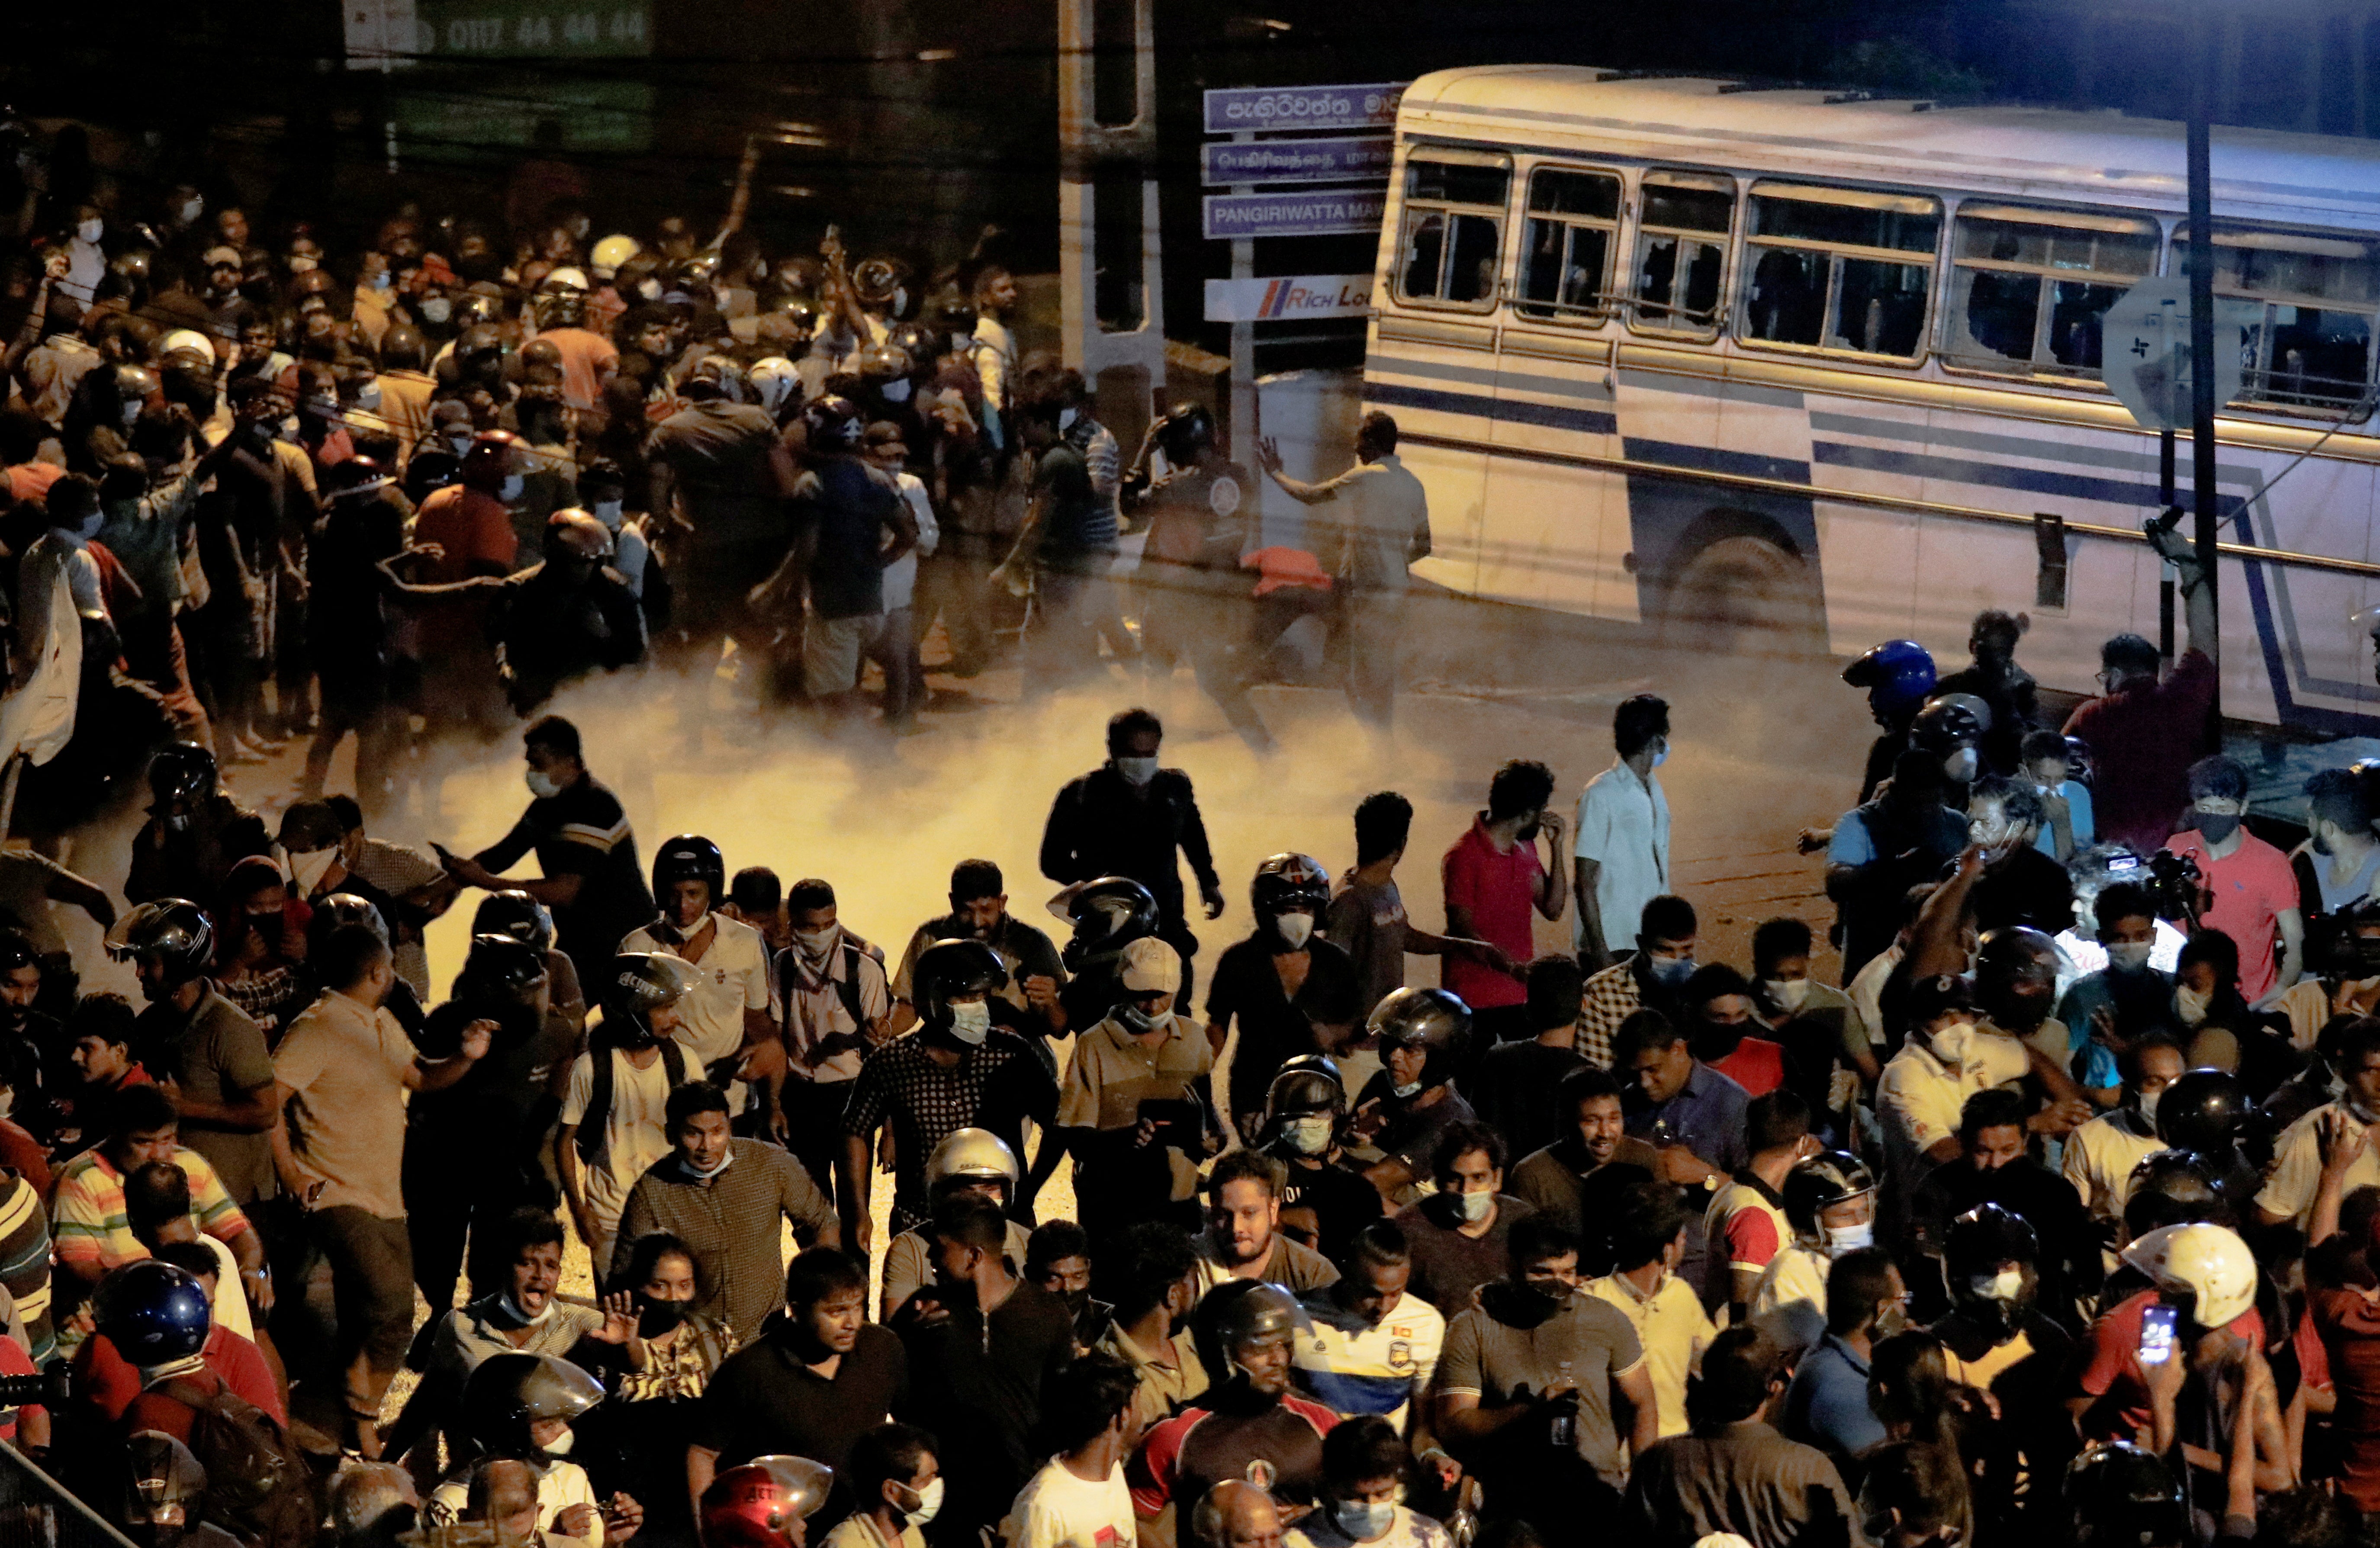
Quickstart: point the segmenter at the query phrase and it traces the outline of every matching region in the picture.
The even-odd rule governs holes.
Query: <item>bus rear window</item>
[[[2244,373],[2240,400],[2337,409],[2350,407],[2363,398],[2373,379],[2374,319],[2380,311],[2380,245],[2350,238],[2271,231],[2217,224],[2212,231],[2216,293],[2260,303],[2238,332]],[[2176,273],[2189,273],[2188,229],[2178,226],[2174,238]]]
[[[1488,311],[1495,305],[1500,263],[1502,222],[1511,179],[1510,166],[1416,156],[1408,161],[1398,289],[1401,299]]]
[[[1961,206],[1954,224],[1953,269],[1943,348],[1948,364],[1976,370],[2096,379],[2101,370],[2101,321],[2106,311],[2135,279],[2155,272],[2159,235],[2154,221],[2128,215],[1999,205],[1972,201]]]
[[[1764,183],[1753,189],[1746,274],[1740,284],[1738,323],[1746,340],[1910,360],[1922,351],[1940,215],[1938,202],[1929,197],[1879,191]]]
[[[1605,315],[1621,187],[1616,175],[1541,167],[1530,176],[1527,220],[1517,310],[1527,317],[1583,321]]]

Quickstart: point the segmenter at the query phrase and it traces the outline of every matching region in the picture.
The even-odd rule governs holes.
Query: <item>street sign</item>
[[[413,0],[347,0],[345,8],[346,55],[349,69],[380,70],[410,65],[417,42],[417,22]]]
[[[1215,134],[1305,129],[1392,128],[1405,82],[1370,84],[1210,90],[1204,92],[1205,131]]]
[[[1239,195],[1208,195],[1202,197],[1204,235],[1211,239],[1267,237],[1337,235],[1377,232],[1384,217],[1387,197],[1384,187]]]
[[[1209,187],[1239,184],[1353,180],[1386,177],[1393,158],[1393,140],[1386,137],[1341,137],[1245,142],[1208,142],[1201,147],[1203,181]]]
[[[2103,373],[2107,384],[2141,426],[2159,430],[2187,430],[2193,417],[2190,279],[2180,274],[2142,278],[2107,310],[2101,322]],[[2218,407],[2238,396],[2243,378],[2243,333],[2261,323],[2262,306],[2252,301],[2216,297],[2214,360],[2215,401]]]
[[[402,7],[414,15],[409,52],[426,60],[464,59],[645,56],[652,53],[651,7],[648,0],[414,0]],[[350,15],[365,8],[371,0],[349,0]],[[379,0],[392,9],[397,0]]]
[[[1205,320],[1213,323],[1356,317],[1368,314],[1373,279],[1369,274],[1205,281]]]

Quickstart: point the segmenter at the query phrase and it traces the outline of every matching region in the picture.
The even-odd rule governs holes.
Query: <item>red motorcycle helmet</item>
[[[719,1473],[699,1498],[698,1523],[703,1548],[803,1548],[802,1522],[824,1504],[833,1484],[833,1469],[806,1457],[769,1455]]]

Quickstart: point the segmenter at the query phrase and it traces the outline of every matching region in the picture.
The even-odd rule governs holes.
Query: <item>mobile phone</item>
[[[2171,1306],[2153,1305],[2145,1309],[2138,1350],[2139,1359],[2143,1365],[2160,1365],[2171,1359],[2176,1348],[2178,1310]]]

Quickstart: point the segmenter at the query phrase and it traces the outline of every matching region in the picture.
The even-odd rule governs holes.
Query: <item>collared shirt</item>
[[[2282,913],[2299,910],[2297,882],[2290,862],[2277,847],[2242,830],[2239,847],[2228,857],[2215,858],[2202,835],[2193,831],[2173,835],[2164,845],[2168,850],[2194,859],[2204,879],[2210,904],[2202,916],[2202,928],[2223,931],[2237,943],[2240,963],[2238,982],[2241,994],[2252,1004],[2270,993],[2277,984],[2279,969],[2276,941],[2277,922]]]
[[[1643,989],[1634,955],[1588,976],[1583,988],[1581,1012],[1574,1047],[1589,1063],[1607,1069],[1611,1067],[1616,1032],[1627,1018],[1644,1006]]]
[[[1977,1092],[2024,1078],[2031,1068],[2023,1042],[1979,1030],[1970,1039],[1959,1067],[1948,1067],[1919,1038],[1912,1037],[1885,1067],[1878,1082],[1876,1110],[1885,1133],[1888,1179],[1898,1179],[1893,1191],[1904,1200],[1936,1164],[1925,1153],[1944,1139],[1956,1137],[1965,1100]]]
[[[1706,1218],[1706,1234],[1715,1251],[1711,1266],[1714,1283],[1710,1287],[1715,1298],[1730,1288],[1730,1284],[1716,1282],[1724,1274],[1736,1271],[1758,1274],[1783,1244],[1791,1241],[1794,1232],[1783,1210],[1781,1197],[1748,1170],[1737,1175],[1713,1195]]]
[[[1208,1291],[1236,1277],[1257,1278],[1290,1290],[1293,1294],[1325,1288],[1336,1283],[1341,1276],[1336,1267],[1318,1253],[1277,1232],[1262,1272],[1253,1275],[1238,1275],[1223,1262],[1211,1228],[1195,1238],[1194,1281],[1201,1297]]]
[[[1129,1412],[1133,1430],[1143,1433],[1182,1408],[1208,1388],[1209,1379],[1196,1351],[1194,1335],[1186,1327],[1166,1340],[1172,1363],[1161,1363],[1136,1343],[1120,1323],[1112,1322],[1095,1347],[1100,1351],[1123,1359],[1133,1368],[1137,1380]]]
[[[292,1091],[291,1142],[302,1166],[325,1183],[315,1207],[354,1206],[382,1219],[403,1219],[407,1212],[400,1180],[407,1112],[406,1073],[414,1067],[415,1048],[387,1008],[367,1006],[343,993],[331,990],[296,1018],[273,1056],[274,1079]]]
[[[1748,1542],[1763,1545],[1829,1541],[1861,1541],[1860,1518],[1835,1466],[1821,1450],[1787,1440],[1767,1422],[1751,1421],[1662,1440],[1638,1459],[1629,1481],[1627,1501],[1637,1520],[1617,1528],[1617,1536],[1655,1548],[1684,1548],[1716,1533],[1732,1533]]]
[[[1029,977],[1049,977],[1061,988],[1069,981],[1058,950],[1047,933],[1005,913],[986,942],[1009,970],[1009,981],[992,992],[1021,1012],[1028,1007],[1023,981]],[[942,939],[976,939],[972,925],[953,914],[929,920],[914,932],[891,980],[892,999],[914,1004],[914,974],[917,959],[923,951]]]
[[[1581,1289],[1618,1308],[1635,1327],[1654,1389],[1660,1436],[1682,1433],[1689,1428],[1685,1407],[1687,1381],[1718,1332],[1692,1287],[1681,1277],[1667,1273],[1649,1296],[1625,1276],[1616,1274],[1588,1281]]]
[[[1742,1117],[1748,1099],[1742,1085],[1696,1059],[1681,1091],[1659,1104],[1647,1103],[1633,1082],[1623,1091],[1626,1133],[1649,1140],[1657,1122],[1669,1125],[1670,1142],[1685,1145],[1694,1154],[1730,1175],[1748,1163]]]
[[[691,1309],[720,1318],[746,1341],[757,1336],[767,1315],[783,1303],[784,1263],[777,1221],[792,1221],[798,1242],[807,1245],[839,1231],[839,1220],[805,1167],[782,1150],[756,1140],[730,1140],[730,1164],[706,1179],[690,1175],[674,1153],[649,1168],[629,1191],[614,1242],[611,1274],[624,1272],[637,1238],[657,1230],[681,1237],[697,1258],[706,1293]]]
[[[1472,936],[1500,947],[1516,964],[1534,957],[1533,915],[1536,892],[1543,871],[1534,842],[1514,842],[1509,850],[1500,850],[1488,832],[1485,812],[1479,812],[1470,827],[1445,854],[1441,867],[1445,907],[1469,910]],[[1511,975],[1468,958],[1450,956],[1441,959],[1441,983],[1475,1009],[1522,1005],[1525,1000],[1525,988]]]
[[[56,1256],[61,1262],[113,1268],[152,1255],[132,1234],[127,1214],[123,1177],[96,1147],[69,1161],[58,1173],[51,1203],[51,1225]],[[188,1178],[193,1217],[202,1232],[228,1242],[250,1229],[250,1225],[203,1155],[187,1147],[176,1147],[173,1158]]]
[[[2335,1109],[2352,1113],[2344,1102],[2327,1103],[2304,1115],[2284,1131],[2275,1144],[2276,1164],[2269,1179],[2255,1199],[2258,1208],[2272,1215],[2291,1217],[2301,1227],[2309,1217],[2322,1169],[2320,1130],[2323,1115]],[[2380,1155],[2368,1146],[2350,1162],[2342,1188],[2342,1198],[2364,1187],[2380,1186]]]
[[[862,1066],[865,1026],[889,1017],[892,1000],[880,950],[845,932],[835,941],[822,963],[813,961],[796,944],[776,953],[773,973],[779,1021],[793,1079],[824,1084],[856,1079]]]
[[[1599,1297],[1572,1295],[1552,1311],[1524,1323],[1505,1320],[1498,1312],[1511,1308],[1509,1285],[1488,1286],[1480,1302],[1451,1320],[1439,1373],[1439,1395],[1475,1396],[1483,1408],[1511,1404],[1524,1388],[1537,1393],[1565,1377],[1575,1383],[1579,1396],[1572,1443],[1578,1457],[1615,1489],[1628,1477],[1611,1400],[1621,1378],[1643,1366],[1645,1356],[1633,1323],[1622,1311]],[[1524,1444],[1525,1426],[1514,1426],[1512,1440],[1478,1449],[1470,1459],[1487,1489],[1538,1477],[1544,1469],[1543,1448]]]
[[[895,1140],[893,1223],[898,1230],[923,1224],[930,1211],[924,1165],[936,1146],[956,1128],[983,1127],[1002,1140],[1018,1157],[1024,1156],[1023,1120],[1050,1124],[1057,1094],[1051,1079],[1022,1038],[994,1028],[982,1043],[966,1049],[949,1066],[934,1058],[924,1033],[913,1030],[870,1055],[853,1087],[843,1122],[844,1135],[871,1140],[880,1127],[890,1122]]]
[[[1789,1437],[1818,1447],[1840,1458],[1858,1456],[1887,1439],[1887,1431],[1869,1406],[1867,1387],[1870,1362],[1831,1331],[1800,1361],[1787,1396],[1782,1429]]]
[[[1375,1324],[1342,1306],[1329,1288],[1300,1296],[1300,1318],[1292,1353],[1296,1382],[1305,1391],[1346,1420],[1378,1415],[1403,1432],[1411,1399],[1427,1391],[1444,1345],[1447,1321],[1437,1308],[1410,1291],[1402,1295],[1394,1308]]]
[[[1597,862],[1596,895],[1606,950],[1615,948],[1635,938],[1645,904],[1670,890],[1670,811],[1658,777],[1640,778],[1624,760],[1618,760],[1582,790],[1576,808],[1573,856]],[[1573,945],[1585,947],[1584,916],[1573,920]]]
[[[1420,481],[1393,453],[1354,467],[1313,487],[1314,495],[1339,507],[1335,536],[1341,546],[1333,574],[1355,590],[1400,596],[1407,590],[1409,565],[1429,555],[1431,544],[1426,490]]]
[[[1152,1048],[1110,1016],[1078,1039],[1060,1089],[1055,1121],[1059,1127],[1111,1131],[1135,1126],[1143,1101],[1180,1101],[1195,1080],[1212,1070],[1215,1056],[1205,1035],[1189,1018],[1169,1016],[1165,1037]]]
[[[1767,1331],[1782,1348],[1796,1350],[1812,1347],[1824,1335],[1828,1309],[1827,1282],[1831,1260],[1796,1241],[1782,1248],[1765,1269],[1747,1309],[1750,1318]]]
[[[2085,1209],[2098,1221],[2120,1221],[2130,1195],[2131,1172],[2141,1160],[2168,1148],[2134,1109],[2124,1107],[2093,1119],[2078,1127],[2062,1147],[2061,1170],[2065,1178],[2074,1186]]]
[[[696,966],[696,984],[679,1006],[681,1023],[674,1037],[685,1049],[691,1065],[707,1065],[733,1054],[742,1045],[747,1011],[770,1011],[772,1002],[768,947],[755,928],[714,911],[707,918],[713,928],[710,943]],[[630,932],[620,944],[622,953],[662,951],[678,956],[683,945],[674,930],[659,920]]]
[[[261,1089],[268,1100],[275,1074],[258,1024],[208,982],[187,1016],[166,1001],[144,1009],[136,1027],[136,1056],[154,1079],[173,1078],[188,1099],[213,1104],[231,1104]],[[233,1201],[242,1204],[273,1197],[277,1190],[267,1134],[237,1131],[186,1117],[179,1126],[183,1143],[207,1159]]]

